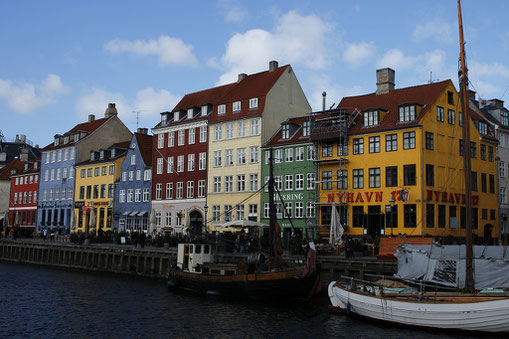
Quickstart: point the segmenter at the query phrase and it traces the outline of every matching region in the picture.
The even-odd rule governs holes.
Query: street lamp
[[[392,198],[388,201],[392,204],[390,206],[391,208],[390,210],[391,214],[391,237],[393,236],[394,220],[394,205],[395,201],[394,198],[390,197]]]
[[[204,206],[205,217],[204,215],[204,221],[203,226],[204,224],[204,230],[202,230],[202,235],[206,233],[207,231],[207,221],[208,213],[207,215],[208,207],[206,203]]]

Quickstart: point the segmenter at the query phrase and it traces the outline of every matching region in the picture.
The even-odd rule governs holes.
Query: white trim
[[[165,133],[173,131],[183,130],[191,128],[197,128],[203,126],[207,126],[207,122],[208,121],[204,120],[203,121],[191,122],[192,123],[181,124],[174,126],[170,126],[162,128],[156,128],[152,129],[153,135]]]
[[[36,210],[37,208],[37,206],[33,206],[35,207],[11,207],[8,209],[14,211],[17,210]]]

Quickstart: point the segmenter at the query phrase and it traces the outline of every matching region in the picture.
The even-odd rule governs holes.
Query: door
[[[368,206],[368,230],[367,232],[369,236],[375,237],[380,235],[380,231],[383,227],[383,216],[381,212],[381,206],[377,205],[379,206]]]
[[[190,226],[191,236],[197,236],[201,235],[202,231],[203,223],[203,218],[202,214],[198,211],[197,210],[193,210],[190,214]]]

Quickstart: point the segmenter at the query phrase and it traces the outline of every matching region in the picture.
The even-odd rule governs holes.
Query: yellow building
[[[129,145],[129,141],[115,144],[107,149],[102,149],[99,151],[91,151],[89,160],[84,161],[75,165],[76,172],[74,204],[75,232],[96,233],[101,229],[105,232],[113,230],[113,212],[115,192],[115,183],[120,179],[120,168],[123,161]]]
[[[464,156],[461,104],[459,96],[450,80],[408,88],[394,89],[394,71],[390,69],[377,70],[377,93],[343,98],[336,111],[317,116],[312,129],[312,138],[319,144],[319,221],[322,234],[329,231],[332,207],[337,205],[343,225],[347,225],[345,235],[396,235],[446,237],[465,237],[465,213]],[[470,110],[470,123],[473,193],[472,205],[473,229],[476,235],[488,239],[498,236],[498,217],[495,151],[496,143],[493,132],[481,116]]]

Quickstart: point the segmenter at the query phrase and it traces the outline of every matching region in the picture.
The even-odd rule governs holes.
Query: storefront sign
[[[74,204],[74,208],[83,208],[84,204],[85,204],[84,201],[76,201]]]
[[[376,202],[383,202],[383,194],[382,190],[377,192],[344,192],[332,193],[328,194],[328,202],[330,203],[339,202],[343,203]],[[393,191],[389,193],[393,201],[408,201],[410,196],[409,191],[405,189]]]
[[[426,201],[433,201],[447,203],[465,204],[466,197],[465,194],[439,191],[427,190],[427,194]],[[472,195],[472,205],[478,205],[479,195]]]
[[[304,199],[303,193],[289,193],[287,194],[281,194],[281,197],[283,201],[300,201]],[[278,194],[274,194],[274,200],[280,200]]]

